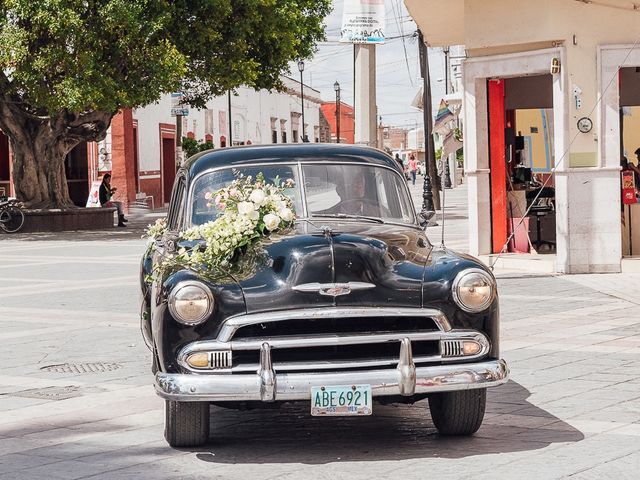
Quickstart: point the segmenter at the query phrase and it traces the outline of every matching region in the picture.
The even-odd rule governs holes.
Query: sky
[[[382,116],[382,123],[386,125],[413,128],[422,124],[422,112],[412,107],[411,104],[422,83],[419,66],[417,37],[412,36],[418,28],[409,15],[402,0],[385,0],[386,16],[385,44],[376,47],[377,77],[377,96],[378,114]],[[327,41],[319,44],[317,52],[313,58],[305,61],[304,83],[320,91],[323,99],[327,101],[335,101],[334,82],[339,81],[341,88],[341,100],[353,106],[353,44],[338,43],[342,19],[343,0],[333,0],[333,12],[325,20]],[[444,93],[444,57],[440,48],[429,49],[429,57],[434,103],[437,104]],[[297,67],[293,67],[291,76],[296,79]]]

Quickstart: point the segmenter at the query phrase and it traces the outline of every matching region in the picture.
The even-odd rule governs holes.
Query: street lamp
[[[306,135],[305,123],[304,114],[304,92],[303,77],[303,73],[305,65],[303,60],[298,60],[298,68],[300,72],[301,99],[302,109],[301,107],[302,113],[302,142],[308,142],[308,139]]]
[[[336,93],[336,106],[335,110],[336,122],[336,143],[340,143],[340,84],[336,81],[334,84],[334,90]]]

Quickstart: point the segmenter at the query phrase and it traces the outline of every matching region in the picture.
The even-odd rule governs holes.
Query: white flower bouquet
[[[282,181],[277,177],[273,184],[266,183],[263,174],[259,172],[254,182],[251,176],[239,176],[227,187],[214,192],[208,192],[205,196],[211,208],[215,206],[221,213],[216,220],[191,228],[180,234],[180,239],[190,241],[204,241],[204,248],[180,248],[175,257],[175,262],[198,271],[204,267],[209,270],[218,267],[229,267],[233,257],[243,248],[250,245],[256,241],[273,233],[282,231],[290,227],[296,218],[291,200],[285,193],[285,189],[293,187],[293,180]]]

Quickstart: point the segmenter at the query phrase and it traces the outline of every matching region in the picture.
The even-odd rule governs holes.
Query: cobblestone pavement
[[[163,440],[163,402],[153,392],[149,353],[142,342],[138,327],[138,262],[144,246],[139,227],[122,232],[0,236],[0,364],[0,479],[228,479],[311,478],[556,479],[636,479],[640,470],[640,350],[639,275],[541,276],[506,273],[498,274],[501,297],[503,354],[511,366],[511,382],[490,391],[486,420],[477,434],[469,438],[446,438],[438,436],[429,417],[426,400],[413,405],[375,406],[373,417],[349,419],[311,418],[306,405],[288,405],[276,410],[237,411],[214,407],[211,411],[212,434],[209,445],[194,451],[170,449]],[[464,249],[465,191],[458,189],[450,192],[448,245]]]

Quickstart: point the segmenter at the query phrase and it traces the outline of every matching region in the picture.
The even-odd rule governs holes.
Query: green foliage
[[[26,112],[41,115],[58,115],[62,112],[115,111],[123,107],[139,107],[157,100],[162,93],[183,90],[187,103],[201,108],[209,97],[243,85],[258,88],[281,88],[280,73],[287,72],[290,60],[311,56],[317,41],[324,37],[322,21],[330,10],[331,0],[5,0],[0,3],[0,95],[19,103]]]
[[[198,141],[194,139],[186,137],[182,137],[182,147],[186,159],[202,151],[213,149],[214,145],[212,141],[201,141],[203,140]]]
[[[442,148],[438,148],[435,152],[435,157],[436,161],[440,161],[441,158],[443,153],[443,149]]]
[[[464,163],[464,153],[463,148],[460,148],[456,153],[456,160],[458,167],[463,167]]]

